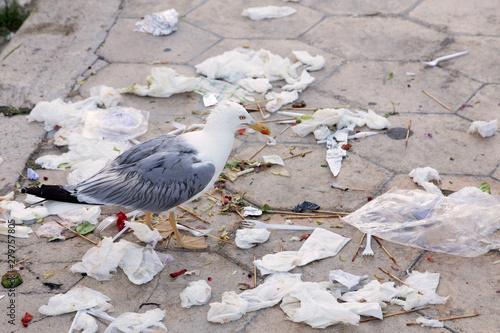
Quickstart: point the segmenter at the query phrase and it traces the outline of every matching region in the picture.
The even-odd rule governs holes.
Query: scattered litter
[[[319,125],[313,132],[316,139],[317,140],[321,141],[322,140],[326,140],[330,135],[331,137],[332,133],[328,126],[324,125]]]
[[[420,167],[412,170],[409,174],[409,176],[413,178],[413,181],[421,186],[423,186],[424,181],[425,182],[429,182],[433,180],[435,180],[439,183],[440,182],[440,178],[439,174],[437,170],[428,166],[423,168]]]
[[[14,200],[14,191],[12,191],[7,194],[3,196],[0,196],[0,201],[10,201]]]
[[[50,240],[54,240],[59,239],[63,240],[74,237],[76,235],[72,234],[70,236],[67,232],[64,236],[66,229],[54,221],[49,221],[51,222],[46,222],[38,228],[35,232],[36,235],[41,238],[50,238]],[[61,224],[67,225],[67,221],[60,221]]]
[[[103,333],[139,332],[155,332],[159,333],[163,332],[167,332],[166,326],[161,322],[165,316],[166,310],[156,309],[150,310],[142,314],[130,312],[124,313],[114,320],[106,329]]]
[[[203,102],[205,107],[208,107],[216,105],[219,102],[220,94],[216,93],[209,93],[203,96]]]
[[[242,16],[249,17],[251,20],[258,21],[265,19],[278,18],[286,17],[295,13],[296,11],[295,9],[287,6],[273,6],[269,6],[261,7],[252,7],[244,9],[241,14]]]
[[[1,283],[3,287],[8,289],[17,287],[23,283],[23,280],[20,273],[17,271],[8,271],[7,273],[3,275],[1,279]]]
[[[500,196],[491,195],[473,187],[466,187],[446,197],[442,195],[429,193],[419,190],[400,190],[395,188],[376,198],[354,212],[343,218],[344,221],[356,227],[365,233],[370,233],[383,239],[404,245],[416,247],[432,251],[470,257],[478,256],[491,250],[500,248],[499,226],[497,222],[500,211]]]
[[[440,273],[428,273],[430,272],[421,273],[414,270],[404,282],[412,287],[404,285],[398,287],[398,298],[391,299],[391,303],[401,305],[405,311],[406,311],[429,304],[445,304],[449,296],[443,297],[436,294],[436,290],[439,283]]]
[[[192,270],[190,271],[186,271],[184,274],[188,276],[196,275],[196,276],[200,275],[200,271],[198,270]]]
[[[296,205],[292,211],[294,212],[298,212],[299,213],[304,211],[305,210],[319,210],[320,208],[320,206],[314,203],[308,202],[309,201],[305,201],[300,204]]]
[[[50,298],[47,305],[42,305],[38,310],[42,315],[53,316],[76,311],[90,309],[97,311],[108,311],[113,309],[112,305],[107,302],[111,300],[110,298],[99,292],[81,285],[76,286],[64,294],[58,294]]]
[[[262,93],[263,94],[267,92],[268,90],[272,89],[272,85],[267,78],[243,78],[243,79],[238,80],[237,85],[250,92]]]
[[[75,330],[83,330],[83,332],[81,333],[91,333],[98,332],[98,326],[96,320],[90,315],[85,312],[87,311],[79,310],[75,316],[74,321],[74,327],[72,324],[72,328]],[[71,329],[70,330],[72,333]]]
[[[129,107],[124,107],[116,106],[112,108],[106,109],[92,110],[88,111],[82,133],[85,138],[92,139],[99,139],[104,138],[113,141],[120,141],[133,139],[147,132],[147,129],[149,117],[149,112],[139,110]]]
[[[31,180],[38,180],[39,178],[39,176],[33,169],[29,168],[27,170],[27,178]]]
[[[278,171],[271,171],[272,174],[275,175],[286,177],[291,177],[291,175],[289,171],[287,169],[283,168]]]
[[[298,266],[303,266],[313,261],[328,257],[335,256],[350,239],[320,228],[316,228],[313,232],[307,239],[298,251],[285,251],[274,254],[267,254],[261,259],[254,261],[254,263],[260,270],[262,274],[269,274],[277,272],[286,272]]]
[[[25,226],[21,226],[17,225],[13,226],[8,224],[9,223],[1,223],[0,221],[0,233],[1,235],[5,235],[11,237],[24,238],[28,238],[31,233],[33,232],[31,228],[32,227]],[[11,232],[13,228],[14,232]]]
[[[262,214],[262,210],[253,207],[247,206],[248,207],[244,207],[242,214],[244,217],[251,216],[261,216]]]
[[[497,118],[489,122],[483,121],[474,121],[471,125],[469,129],[469,134],[473,134],[478,133],[484,138],[488,137],[493,136],[498,129],[498,124]]]
[[[346,287],[346,289],[341,291],[345,292],[350,290],[354,287],[360,284],[360,282],[368,278],[368,275],[360,276],[356,276],[352,274],[345,272],[342,270],[332,270],[334,271],[330,271],[329,280],[329,281],[333,283],[336,281]]]
[[[269,239],[270,233],[267,229],[240,229],[236,231],[235,245],[243,249],[248,249],[254,247],[258,243],[264,243]]]
[[[203,305],[207,303],[211,296],[211,288],[204,279],[196,281],[190,282],[188,287],[183,290],[180,294],[181,302],[181,306],[184,308],[189,308],[194,305]]]
[[[263,159],[264,163],[268,164],[269,163],[271,164],[285,166],[285,164],[281,157],[277,155],[265,155],[267,156],[263,156]]]
[[[420,316],[415,321],[423,327],[444,328],[444,323],[438,320],[428,319],[424,317]]]
[[[408,132],[406,128],[399,127],[395,127],[389,129],[385,132],[388,137],[395,140],[402,140],[406,139],[406,136]],[[409,136],[412,136],[414,132],[411,130],[410,129]]]
[[[174,9],[170,9],[164,11],[151,14],[145,16],[142,20],[135,23],[135,27],[134,31],[151,34],[154,36],[161,36],[168,35],[177,30],[175,26],[178,22],[179,16],[178,12]]]
[[[390,302],[392,299],[398,295],[398,290],[394,286],[394,282],[388,282],[381,284],[377,280],[373,280],[366,284],[360,289],[356,291],[350,291],[343,294],[340,299],[347,302],[358,302],[365,301],[369,303],[378,303],[382,309],[387,307],[386,302]]]
[[[307,88],[315,79],[315,78],[310,75],[307,70],[303,70],[301,76],[297,79],[293,81],[293,82],[282,87],[283,90],[288,91],[294,91],[301,92]]]
[[[7,201],[3,200],[5,201],[0,201],[0,208],[4,210],[4,211],[0,218],[2,220],[14,220],[16,224],[21,224],[25,221],[34,221],[45,217],[49,215],[47,208],[40,206],[35,206],[27,208],[25,206],[23,203],[15,201]],[[23,232],[19,233],[23,235]]]
[[[86,221],[93,225],[97,224],[101,214],[101,210],[99,206],[93,206],[91,207],[84,207],[66,212],[57,214],[58,216],[68,222],[68,226],[72,227],[80,224]]]
[[[297,91],[283,91],[280,93],[270,92],[265,95],[266,100],[271,100],[266,103],[266,110],[269,112],[275,112],[279,110],[283,106],[297,100],[299,96]]]
[[[322,69],[325,63],[325,59],[323,56],[319,55],[313,57],[306,51],[292,51],[292,52],[299,61],[306,65],[305,69],[308,71],[316,71]]]
[[[462,52],[440,57],[432,61],[420,61],[423,63],[429,66],[433,66],[432,67],[436,66],[439,62],[452,59],[465,55],[469,53],[468,51],[464,51]]]
[[[222,296],[222,302],[218,302],[210,303],[210,308],[207,314],[207,320],[211,322],[218,323],[222,324],[240,319],[246,312],[248,306],[248,302],[240,297],[233,291],[224,292]]]
[[[135,236],[140,240],[145,243],[150,245],[154,248],[158,241],[162,240],[162,237],[157,229],[152,230],[146,225],[142,223],[125,221],[125,225],[133,230]]]
[[[187,270],[185,269],[183,269],[177,272],[171,273],[169,275],[173,278],[177,277],[185,273],[186,273]]]

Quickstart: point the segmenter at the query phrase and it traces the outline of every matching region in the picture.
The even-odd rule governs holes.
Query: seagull
[[[23,188],[21,192],[42,198],[55,209],[71,210],[86,205],[120,206],[129,209],[134,209],[152,213],[159,213],[169,210],[169,220],[177,240],[182,247],[186,247],[183,243],[178,231],[173,210],[177,206],[195,200],[209,190],[218,178],[224,167],[232,150],[236,130],[251,128],[265,135],[270,135],[270,128],[255,121],[240,104],[228,101],[222,101],[212,110],[203,129],[199,131],[189,132],[176,136],[165,134],[134,146],[123,153],[92,177],[76,185],[45,185]],[[147,224],[151,228],[151,223],[147,220]],[[73,205],[68,209],[68,203]]]

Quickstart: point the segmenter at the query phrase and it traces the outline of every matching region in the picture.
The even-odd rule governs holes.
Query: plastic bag
[[[500,196],[491,195],[473,187],[467,187],[447,197],[418,190],[401,190],[394,188],[370,202],[342,219],[363,232],[378,236],[383,239],[405,245],[421,248],[427,250],[468,257],[474,257],[485,253],[492,249],[500,249]]]

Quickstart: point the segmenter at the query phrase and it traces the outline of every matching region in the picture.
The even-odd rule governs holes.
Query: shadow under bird
[[[189,202],[199,197],[211,188],[224,168],[233,146],[235,131],[246,128],[251,128],[265,135],[271,134],[269,128],[255,121],[242,106],[234,102],[224,101],[215,107],[207,119],[205,127],[199,131],[185,133],[178,136],[162,135],[128,149],[95,175],[76,185],[44,185],[22,189],[22,193],[31,194],[44,199],[45,204],[51,213],[58,213],[90,205],[119,206],[130,209],[138,209],[150,213],[169,211],[169,219],[176,238],[182,247],[186,247],[183,243],[178,231],[173,210],[176,206]],[[147,219],[148,225],[151,229],[151,220]]]

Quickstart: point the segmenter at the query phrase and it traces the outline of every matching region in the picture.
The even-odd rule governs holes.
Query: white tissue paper
[[[297,11],[295,9],[287,6],[270,6],[272,5],[264,7],[252,7],[244,9],[241,14],[243,16],[248,17],[252,20],[258,21],[260,20],[272,18],[280,18],[288,16],[293,14]]]
[[[15,221],[15,224],[21,224],[25,221],[37,220],[38,219],[43,218],[49,215],[47,208],[43,206],[35,206],[27,208],[25,206],[23,203],[15,201],[7,201],[3,200],[5,201],[0,201],[0,208],[4,209],[6,212],[10,212],[5,216],[6,221],[11,219]]]
[[[422,186],[423,182],[429,182],[433,180],[435,180],[439,183],[440,182],[440,178],[439,174],[437,170],[428,166],[423,168],[420,167],[412,170],[409,174],[409,176],[413,178],[413,181],[421,186]]]
[[[82,332],[80,333],[96,333],[98,330],[98,326],[96,321],[95,318],[90,315],[86,313],[80,313],[76,319],[74,320],[76,320],[75,324],[73,328],[78,331],[78,330],[82,330]]]
[[[194,305],[203,305],[207,303],[211,296],[211,288],[205,280],[194,281],[189,283],[188,287],[185,288],[180,294],[181,306],[185,308],[189,308]]]
[[[243,249],[248,249],[253,247],[257,244],[266,242],[269,239],[270,233],[267,229],[239,229],[236,233],[236,237],[235,242],[236,246]]]
[[[398,290],[394,286],[394,282],[388,282],[381,284],[377,280],[373,280],[357,291],[352,291],[344,293],[340,298],[342,300],[348,302],[360,302],[365,301],[369,303],[378,303],[383,309],[388,305],[384,302],[390,302],[392,298],[396,297],[398,294]]]
[[[323,56],[319,55],[313,57],[306,51],[292,51],[292,52],[298,60],[307,66],[305,69],[308,71],[316,71],[322,69],[325,63],[325,59]]]
[[[247,301],[241,298],[233,291],[223,293],[221,302],[210,303],[210,308],[207,314],[207,320],[211,322],[218,323],[222,324],[240,319],[246,311],[248,305]]]
[[[75,226],[87,221],[93,225],[97,224],[101,214],[101,210],[99,206],[94,206],[90,207],[84,207],[66,212],[57,214],[59,217],[68,221],[70,226]]]
[[[135,27],[134,31],[151,34],[154,36],[161,36],[168,35],[177,30],[175,26],[178,22],[179,16],[178,12],[174,9],[170,9],[164,11],[151,14],[145,16],[142,20],[135,23]]]
[[[290,91],[294,91],[301,92],[307,88],[315,79],[315,78],[310,75],[306,70],[303,70],[301,75],[295,80],[293,82],[282,87],[283,90]]]
[[[269,112],[274,112],[278,111],[281,107],[285,105],[293,102],[298,99],[299,96],[297,91],[283,91],[280,93],[270,92],[265,95],[266,100],[271,100],[266,103],[266,110]]]
[[[9,234],[9,228],[10,230],[8,223],[1,223],[0,221],[0,234],[3,235],[20,238],[29,238],[29,234],[33,232],[31,228],[32,227],[15,225],[13,229],[14,229],[14,233],[12,233],[12,230]]]
[[[423,327],[441,328],[444,327],[444,323],[443,322],[438,320],[428,319],[424,317],[421,316],[416,319],[417,324],[418,322]]]
[[[476,121],[472,123],[469,129],[469,134],[479,133],[483,138],[490,137],[488,136],[493,136],[498,129],[497,119],[493,120],[489,122],[483,121]]]
[[[138,239],[147,244],[152,245],[153,249],[155,247],[158,241],[162,240],[162,237],[157,229],[152,230],[145,224],[137,222],[133,222],[125,221],[125,225],[133,230],[134,234]]]
[[[237,85],[243,88],[249,92],[265,93],[273,87],[267,78],[243,78],[243,79],[238,80]]]
[[[163,332],[167,332],[166,326],[161,322],[165,316],[166,310],[157,309],[151,310],[141,314],[137,313],[128,312],[121,315],[112,322],[103,333],[142,332],[153,332],[158,333]]]
[[[156,274],[160,272],[164,268],[166,263],[174,261],[174,259],[170,254],[166,254],[154,251],[151,247],[130,248],[124,253],[119,265],[119,266],[124,272],[132,283],[138,285],[146,283],[152,280]]]
[[[50,298],[47,305],[42,305],[38,310],[42,315],[53,316],[76,311],[90,309],[98,311],[109,311],[113,309],[112,305],[108,303],[111,299],[102,293],[80,285],[76,286],[64,294],[58,294]]]
[[[329,280],[330,282],[335,283],[335,280],[336,281],[348,288],[344,291],[348,291],[350,290],[361,283],[361,282],[369,277],[366,275],[362,276],[358,276],[345,272],[344,271],[339,269],[340,270],[334,270],[330,271]]]
[[[274,254],[267,254],[261,259],[253,261],[254,263],[261,272],[263,274],[269,274],[279,272],[286,272],[296,267],[305,265],[313,261],[336,255],[350,239],[321,228],[316,228],[298,251],[285,251]]]

